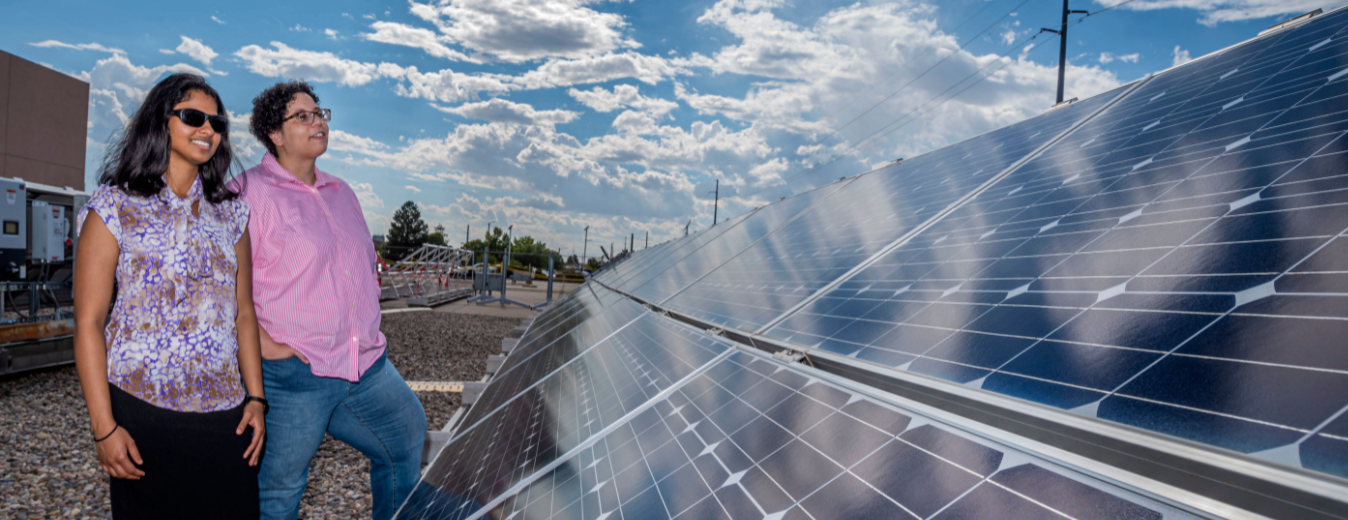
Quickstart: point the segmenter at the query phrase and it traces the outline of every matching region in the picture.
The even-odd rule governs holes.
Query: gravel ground
[[[0,479],[0,518],[16,520],[110,518],[106,475],[100,470],[87,428],[87,414],[74,367],[70,366],[0,379]],[[423,381],[479,381],[485,370],[487,355],[499,353],[500,341],[520,321],[512,319],[427,312],[407,312],[384,315],[383,329],[389,341],[389,358],[407,380]],[[309,484],[301,504],[300,519],[344,519],[369,517],[371,507],[367,459],[354,449],[329,437],[323,442],[311,467]],[[459,406],[459,394],[419,392],[431,428],[441,428]]]

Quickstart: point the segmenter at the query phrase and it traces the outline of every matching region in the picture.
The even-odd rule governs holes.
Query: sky
[[[584,228],[589,226],[589,256],[635,233],[638,248],[696,231],[791,194],[969,138],[1042,113],[1055,102],[1059,39],[1038,29],[1061,24],[1060,0],[829,1],[743,0],[430,0],[401,3],[338,0],[228,3],[89,2],[53,1],[11,3],[0,18],[0,49],[90,82],[85,188],[91,192],[105,148],[157,80],[175,71],[202,74],[220,92],[234,124],[230,137],[246,168],[258,164],[266,150],[246,132],[252,97],[279,80],[298,78],[313,83],[323,106],[333,111],[329,149],[317,166],[348,181],[359,197],[372,234],[384,234],[397,207],[413,200],[430,226],[443,225],[451,244],[507,223],[568,255],[582,251]],[[1272,23],[1318,8],[1335,8],[1345,0],[1135,0],[1105,11],[1122,0],[1072,0],[1071,8],[1096,13],[1068,26],[1066,98],[1085,98],[1253,37]]]

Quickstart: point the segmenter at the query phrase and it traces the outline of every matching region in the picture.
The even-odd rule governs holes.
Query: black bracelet
[[[261,403],[264,407],[264,417],[269,411],[269,406],[268,402],[265,398],[248,395],[245,399],[244,403],[246,407],[246,405],[251,402],[257,402]]]
[[[111,437],[114,432],[121,426],[114,422],[114,427],[108,434],[101,438],[95,437],[95,442],[96,444],[105,440]]]

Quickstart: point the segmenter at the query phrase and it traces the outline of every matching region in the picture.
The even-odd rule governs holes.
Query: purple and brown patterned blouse
[[[179,199],[167,186],[153,198],[128,195],[114,186],[100,186],[78,216],[77,229],[81,229],[90,210],[96,212],[121,247],[117,267],[118,294],[105,333],[108,351],[108,379],[115,386],[157,407],[186,412],[210,412],[234,408],[246,395],[238,366],[236,279],[238,265],[234,247],[246,229],[249,213],[247,205],[238,199],[214,205],[203,199],[199,178],[192,186],[187,197]],[[192,203],[199,200],[199,216],[192,216]]]

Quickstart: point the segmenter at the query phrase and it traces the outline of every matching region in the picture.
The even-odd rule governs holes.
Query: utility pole
[[[465,244],[470,240],[471,228],[471,224],[467,225],[466,224],[465,243]]]
[[[1062,21],[1060,28],[1057,30],[1046,28],[1041,29],[1040,33],[1047,32],[1059,35],[1060,39],[1059,69],[1058,74],[1057,91],[1056,104],[1061,104],[1064,100],[1065,69],[1068,38],[1068,18],[1070,14],[1089,14],[1089,11],[1069,9],[1069,0],[1063,0]]]
[[[584,229],[585,232],[582,257],[580,260],[583,269],[584,266],[587,265],[587,260],[586,258],[588,242],[588,230],[590,226],[586,226]]]
[[[716,181],[713,222],[712,225],[716,225],[718,217],[719,201],[719,178]]]
[[[646,234],[645,241],[645,245],[643,249],[644,249],[649,247],[649,230],[647,230],[645,234]]]

